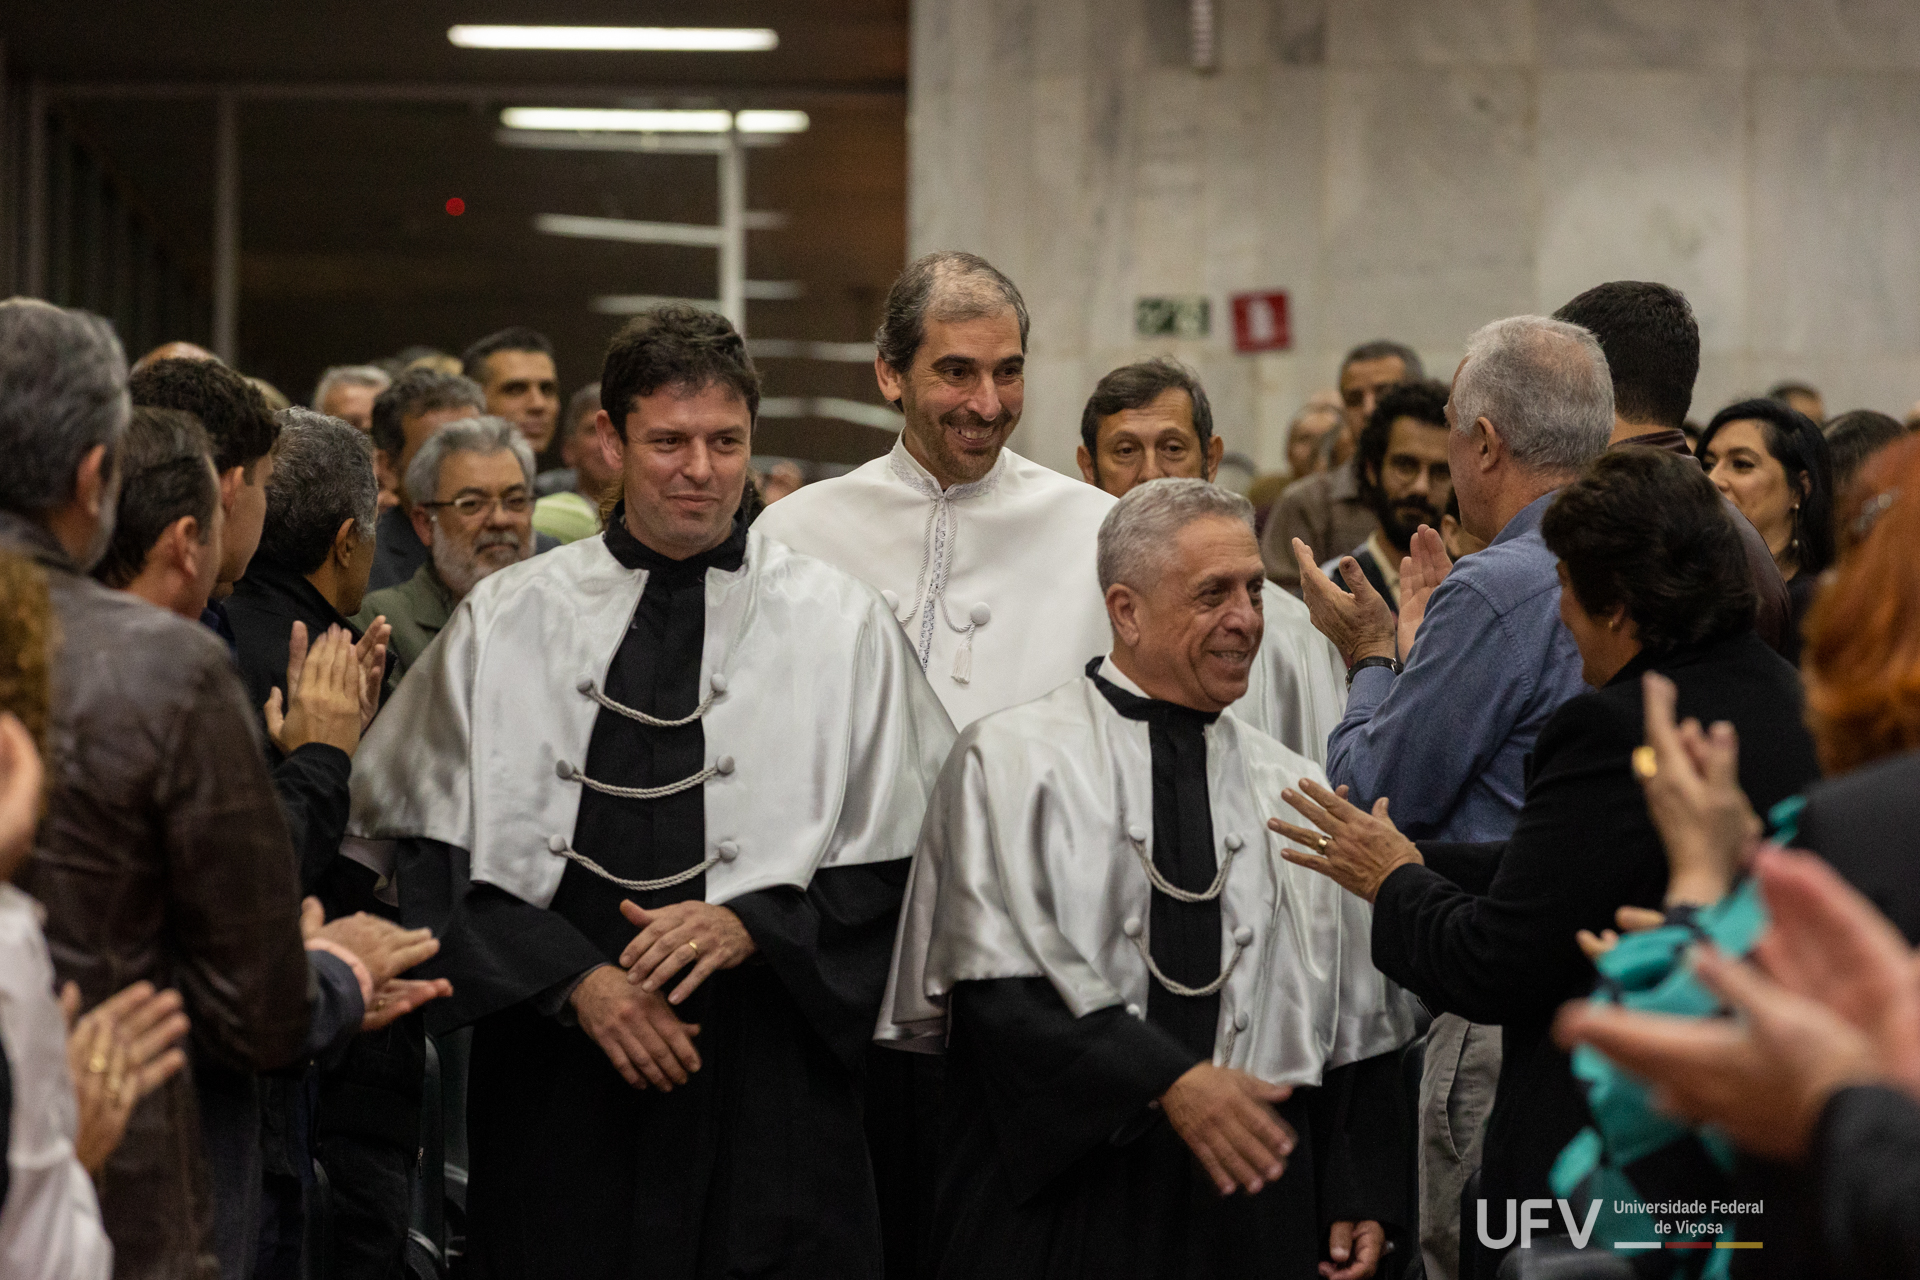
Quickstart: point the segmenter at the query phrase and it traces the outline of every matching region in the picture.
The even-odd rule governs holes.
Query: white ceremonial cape
[[[1097,530],[1115,500],[1097,487],[1073,480],[1005,449],[983,480],[942,491],[899,441],[890,453],[838,478],[810,484],[771,505],[755,523],[755,530],[844,569],[881,591],[924,661],[927,678],[958,728],[984,715],[1037,697],[1080,673],[1088,661],[1111,648],[1111,633],[1096,570]]]
[[[1150,887],[1140,860],[1152,854],[1152,771],[1148,724],[1120,716],[1085,675],[1038,700],[985,718],[962,732],[934,790],[911,875],[877,1040],[934,1053],[944,1046],[947,996],[962,981],[1045,976],[1075,1017],[1114,1005],[1142,1017],[1152,978],[1126,927],[1150,921]],[[1274,1083],[1317,1084],[1326,1070],[1392,1050],[1414,1037],[1413,999],[1375,969],[1370,960],[1371,907],[1326,878],[1280,858],[1284,839],[1265,828],[1267,817],[1291,814],[1279,792],[1304,777],[1325,781],[1320,767],[1249,727],[1228,710],[1206,729],[1208,782],[1217,858],[1239,843],[1222,900],[1222,965],[1234,955],[1233,934],[1244,925],[1253,935],[1222,990],[1214,1061]]]
[[[807,887],[819,867],[887,861],[912,854],[931,785],[955,735],[879,595],[856,578],[759,535],[750,532],[740,570],[709,569],[700,689],[717,691],[702,721],[709,764],[718,771],[703,784],[707,845],[706,901],[717,903],[773,886]],[[599,705],[582,687],[601,687],[646,585],[647,571],[626,569],[596,536],[503,569],[478,584],[403,680],[355,755],[349,841],[429,837],[470,851],[471,877],[545,908],[560,884],[583,790],[571,771],[583,766]]]

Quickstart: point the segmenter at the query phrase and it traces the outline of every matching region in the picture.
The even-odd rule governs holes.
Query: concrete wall
[[[1694,416],[1790,376],[1819,385],[1830,412],[1864,406],[1903,414],[1920,394],[1920,0],[1217,0],[1218,71],[1191,71],[1184,0],[915,0],[910,84],[910,248],[979,251],[1020,283],[1033,312],[1026,415],[1014,448],[1070,471],[1081,403],[1101,373],[1136,356],[1170,351],[1200,367],[1229,445],[1278,467],[1285,422],[1311,389],[1331,384],[1340,352],[1378,335],[1407,341],[1445,378],[1472,328],[1507,314],[1550,311],[1590,284],[1617,278],[1661,279],[1686,291],[1701,320],[1704,352]],[[1264,287],[1291,291],[1295,348],[1287,353],[1234,355],[1226,295]],[[1214,329],[1208,339],[1139,341],[1132,325],[1138,295],[1210,294]]]

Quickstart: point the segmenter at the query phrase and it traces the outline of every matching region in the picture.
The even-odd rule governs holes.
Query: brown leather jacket
[[[46,933],[59,977],[79,983],[86,1008],[138,979],[179,990],[192,1023],[191,1058],[248,1073],[277,1068],[298,1058],[308,1030],[313,992],[298,921],[299,892],[292,850],[240,684],[218,639],[206,629],[82,576],[46,531],[12,514],[0,513],[0,541],[33,558],[47,574],[58,634],[47,767],[48,807],[33,854],[16,881],[47,908]],[[191,1067],[139,1104],[99,1183],[104,1221],[115,1248],[117,1280],[217,1276],[209,1235],[212,1208]]]

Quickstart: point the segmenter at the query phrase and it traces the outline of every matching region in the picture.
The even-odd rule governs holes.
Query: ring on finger
[[[1332,841],[1330,836],[1321,833],[1316,840],[1316,846],[1318,853],[1322,856],[1326,856],[1329,848]]]
[[[699,949],[695,941],[689,940],[686,944],[692,952],[695,959],[699,959]]]

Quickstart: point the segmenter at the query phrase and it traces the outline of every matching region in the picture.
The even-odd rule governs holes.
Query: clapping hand
[[[375,618],[367,627],[353,649],[361,672],[360,696],[361,732],[365,732],[380,708],[386,673],[386,659],[392,627],[382,615]]]
[[[1353,590],[1342,590],[1316,565],[1313,550],[1296,537],[1291,546],[1301,572],[1302,592],[1314,626],[1334,645],[1349,668],[1361,658],[1372,656],[1397,658],[1396,624],[1392,610],[1370,584],[1352,556],[1343,557],[1339,565],[1343,579]]]
[[[178,1046],[190,1027],[177,991],[159,991],[143,980],[120,991],[76,1020],[80,999],[79,987],[70,982],[61,990],[61,1006],[68,1023],[68,1061],[78,1107],[79,1124],[75,1139],[76,1155],[90,1174],[97,1175],[121,1140],[133,1107],[186,1064],[185,1052]]]
[[[1397,622],[1397,639],[1400,657],[1404,660],[1411,654],[1414,641],[1431,596],[1453,567],[1441,535],[1429,526],[1421,525],[1415,533],[1410,546],[1410,554],[1401,561],[1400,604]]]
[[[315,742],[334,746],[352,756],[359,742],[363,723],[363,676],[355,646],[347,632],[335,625],[310,645],[305,624],[296,620],[291,627],[284,702],[281,688],[275,688],[262,708],[269,736],[284,756],[303,746]]]

